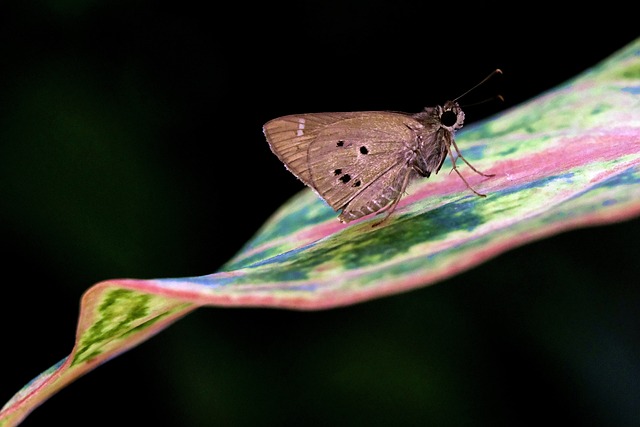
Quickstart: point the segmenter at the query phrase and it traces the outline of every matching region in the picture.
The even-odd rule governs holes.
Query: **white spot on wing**
[[[303,118],[299,118],[298,121],[298,125],[297,136],[301,136],[304,135],[304,131],[305,125],[306,120]]]

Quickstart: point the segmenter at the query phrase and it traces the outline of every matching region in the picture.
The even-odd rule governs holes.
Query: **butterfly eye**
[[[442,125],[449,127],[454,126],[457,121],[457,115],[452,110],[448,110],[443,113],[440,118]]]

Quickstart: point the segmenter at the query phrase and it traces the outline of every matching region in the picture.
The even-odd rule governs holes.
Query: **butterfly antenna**
[[[503,102],[504,102],[504,98],[500,95],[498,93],[498,95],[470,104],[465,104],[461,106],[465,108],[467,107],[474,106],[475,106],[496,100]]]
[[[497,74],[503,74],[503,72],[499,69],[495,69],[481,81],[469,89],[465,92],[454,99],[453,101],[456,101],[466,95],[470,92],[475,89],[479,86],[483,84],[492,77]],[[502,99],[502,98],[503,97],[499,96],[498,97]]]

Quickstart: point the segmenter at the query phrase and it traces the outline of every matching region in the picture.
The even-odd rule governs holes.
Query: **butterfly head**
[[[446,128],[447,130],[454,131],[461,128],[464,122],[465,116],[464,112],[456,101],[448,101],[442,106],[436,106],[436,113],[442,127]]]

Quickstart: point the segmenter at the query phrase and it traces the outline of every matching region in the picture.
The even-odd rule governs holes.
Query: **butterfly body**
[[[410,181],[417,177],[428,177],[433,173],[438,173],[447,155],[451,155],[454,169],[472,191],[479,195],[458,172],[451,149],[452,145],[464,161],[468,164],[460,154],[454,140],[455,131],[462,127],[464,120],[464,113],[456,101],[448,101],[443,106],[429,107],[416,114],[379,111],[335,113],[316,113],[284,116],[270,121],[264,125],[263,130],[271,149],[292,173],[310,187],[336,211],[341,211],[339,218],[342,222],[348,222],[373,213],[387,211],[387,218],[395,208]],[[486,176],[469,165],[476,172]]]

